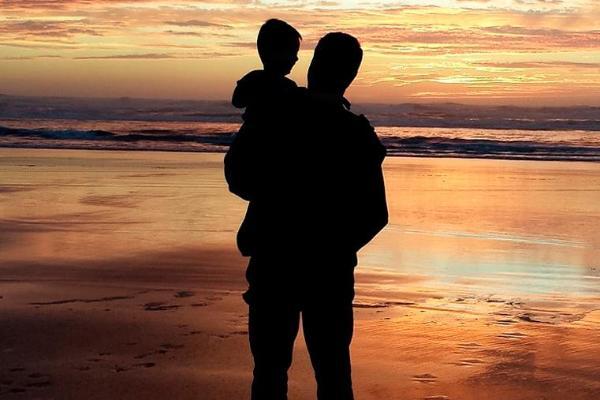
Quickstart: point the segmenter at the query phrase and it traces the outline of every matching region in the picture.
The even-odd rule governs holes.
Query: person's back
[[[260,231],[253,233],[257,253],[266,253],[280,252],[298,257],[326,254],[353,258],[358,250],[368,242],[387,222],[381,163],[385,155],[385,150],[366,118],[354,114],[347,110],[342,99],[318,95],[309,90],[300,93],[289,113],[284,114],[286,122],[262,148],[263,160],[268,160],[261,174],[259,186],[261,191],[259,202]]]

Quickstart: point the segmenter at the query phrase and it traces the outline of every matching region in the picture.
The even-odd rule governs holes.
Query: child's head
[[[260,28],[257,40],[257,46],[259,54],[265,70],[284,75],[288,74],[298,59],[297,55],[300,46],[301,36],[297,30],[285,22],[277,19],[269,19]]]

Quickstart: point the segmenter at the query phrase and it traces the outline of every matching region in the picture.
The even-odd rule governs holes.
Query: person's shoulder
[[[349,127],[357,144],[363,151],[367,151],[373,155],[377,159],[381,161],[386,155],[386,150],[379,138],[374,128],[367,117],[362,114],[356,114],[347,109],[346,114],[348,119]]]
[[[268,97],[275,97],[290,94],[288,93],[295,90],[299,87],[293,80],[281,75],[275,75],[262,70],[256,70],[248,73],[237,82],[237,87],[253,91],[259,98]]]
[[[282,82],[282,86],[283,86],[289,89],[297,89],[298,87],[298,86],[295,81],[294,81],[291,79],[284,76],[283,76],[281,80]]]
[[[357,114],[348,109],[344,109],[341,113],[343,117],[348,128],[360,135],[375,134],[375,131],[368,118],[363,114]]]
[[[354,125],[358,128],[356,129],[373,131],[374,129],[371,124],[368,118],[363,114],[356,114],[350,110],[346,110],[346,113],[350,122]]]
[[[298,87],[297,85],[292,79],[262,70],[254,70],[243,76],[237,83],[244,85],[251,85],[266,91],[273,91],[292,90]]]
[[[248,107],[255,97],[258,90],[264,80],[264,71],[260,70],[255,70],[248,73],[238,80],[232,96],[232,105],[237,108],[244,108]]]
[[[245,94],[250,94],[246,92],[254,92],[258,90],[262,87],[268,84],[268,77],[264,70],[254,70],[249,72],[237,81],[236,91],[240,92],[241,90]]]
[[[232,104],[238,108],[247,108],[244,119],[251,118],[253,112],[248,110],[249,107],[253,108],[266,109],[263,111],[275,110],[279,108],[281,104],[286,104],[290,99],[292,92],[298,88],[294,81],[283,76],[275,75],[262,70],[255,70],[250,72],[238,81],[232,97]]]
[[[238,80],[238,84],[240,83],[244,83],[257,80],[264,79],[265,75],[265,71],[263,70],[254,70],[245,74],[243,77]]]
[[[311,101],[310,95],[305,87],[293,86],[290,90],[286,92],[285,100],[285,108],[291,112],[298,113],[299,111],[306,112],[312,104]]]
[[[290,94],[295,100],[300,101],[307,103],[309,103],[311,98],[307,88],[297,86],[291,90]]]

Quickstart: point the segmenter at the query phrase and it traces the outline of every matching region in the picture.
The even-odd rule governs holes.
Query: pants
[[[351,376],[350,347],[353,331],[353,315],[352,302],[354,295],[353,264],[337,265],[328,262],[307,271],[300,268],[286,268],[289,266],[252,258],[247,273],[250,286],[244,297],[249,305],[249,341],[254,360],[254,377],[252,385],[252,400],[287,400],[287,372],[292,362],[293,345],[298,332],[301,314],[305,339],[317,382],[317,396],[319,400],[353,400]]]

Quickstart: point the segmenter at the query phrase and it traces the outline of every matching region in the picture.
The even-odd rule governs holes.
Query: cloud
[[[235,35],[231,34],[220,33],[212,32],[206,32],[186,31],[167,30],[163,32],[170,35],[189,36],[202,37],[206,38],[208,37],[227,38],[235,38]]]
[[[358,37],[362,43],[384,54],[419,53],[417,54],[464,53],[509,51],[516,52],[543,51],[555,49],[564,49],[572,51],[579,49],[597,49],[600,42],[600,30],[580,31],[572,31],[557,29],[531,28],[508,25],[499,26],[452,28],[390,26],[366,27],[353,28],[350,32]]]
[[[92,56],[82,56],[72,57],[76,60],[153,60],[176,59],[207,59],[232,56],[236,55],[236,53],[204,51],[202,52],[174,53],[176,54],[159,53],[131,54],[116,54]]]
[[[0,60],[5,60],[18,61],[26,60],[47,59],[60,59],[64,57],[60,55],[30,55],[28,56],[24,56],[4,57],[0,58]]]
[[[232,42],[224,43],[225,46],[237,48],[252,49],[256,49],[256,42],[252,41],[254,42]]]
[[[78,35],[82,35],[103,36],[100,31],[88,27],[83,23],[79,21],[50,21],[28,20],[22,21],[0,23],[0,35],[4,35],[17,37],[71,37]]]
[[[67,49],[71,50],[76,49],[81,49],[84,47],[79,45],[75,42],[68,41],[54,40],[47,40],[25,41],[13,40],[15,41],[6,41],[0,42],[0,47],[26,48],[29,49],[47,49],[58,50]]]
[[[76,7],[107,6],[131,6],[132,4],[141,5],[157,3],[164,3],[164,0],[0,0],[0,9],[4,9],[8,10],[15,9],[33,9],[62,10]],[[177,3],[186,4],[215,4],[232,5],[237,4],[241,5],[254,3],[254,0],[181,0]]]
[[[172,55],[163,53],[147,53],[145,54],[124,54],[112,55],[90,56],[82,56],[74,57],[74,59],[79,60],[107,59],[165,59],[174,58]]]
[[[60,68],[85,75],[84,65],[73,60],[112,60],[120,64],[136,60],[158,60],[148,64],[148,73],[163,59],[165,68],[204,68],[203,73],[192,76],[182,73],[176,76],[196,80],[194,85],[180,84],[179,91],[198,86],[211,95],[220,88],[228,97],[231,83],[243,72],[259,62],[255,49],[256,34],[261,24],[269,17],[284,19],[298,29],[304,38],[299,62],[292,74],[293,79],[304,79],[305,69],[316,41],[329,31],[343,31],[357,36],[365,51],[365,59],[357,83],[367,90],[375,88],[390,99],[400,93],[432,92],[461,86],[482,95],[493,85],[495,94],[502,91],[536,91],[535,86],[548,85],[554,91],[585,87],[598,88],[600,74],[595,60],[600,59],[600,7],[597,0],[508,0],[501,2],[489,0],[428,0],[428,5],[405,5],[419,3],[413,0],[359,0],[352,2],[324,0],[209,0],[179,0],[172,2],[161,0],[0,0],[0,49],[6,66],[0,76],[9,72],[17,77],[19,61],[40,59],[40,70],[45,55],[61,56]],[[174,60],[205,59],[211,63],[174,62]],[[139,77],[131,71],[131,76],[122,86]],[[238,55],[235,61],[218,59]],[[404,66],[400,74],[395,66]],[[174,85],[168,85],[169,90],[176,90]]]
[[[527,5],[558,5],[563,3],[563,0],[514,0],[516,4]]]
[[[175,35],[187,36],[191,36],[206,37],[207,35],[203,33],[191,31],[181,31],[167,30],[163,32],[165,33]]]
[[[224,24],[214,23],[205,21],[195,20],[186,20],[184,21],[165,21],[164,24],[177,26],[182,27],[210,27],[228,29],[232,29],[232,26]]]
[[[565,67],[598,69],[600,73],[600,62],[582,62],[560,61],[530,61],[528,62],[482,62],[474,63],[475,65],[494,68],[514,68],[518,69],[535,68],[552,68]]]

